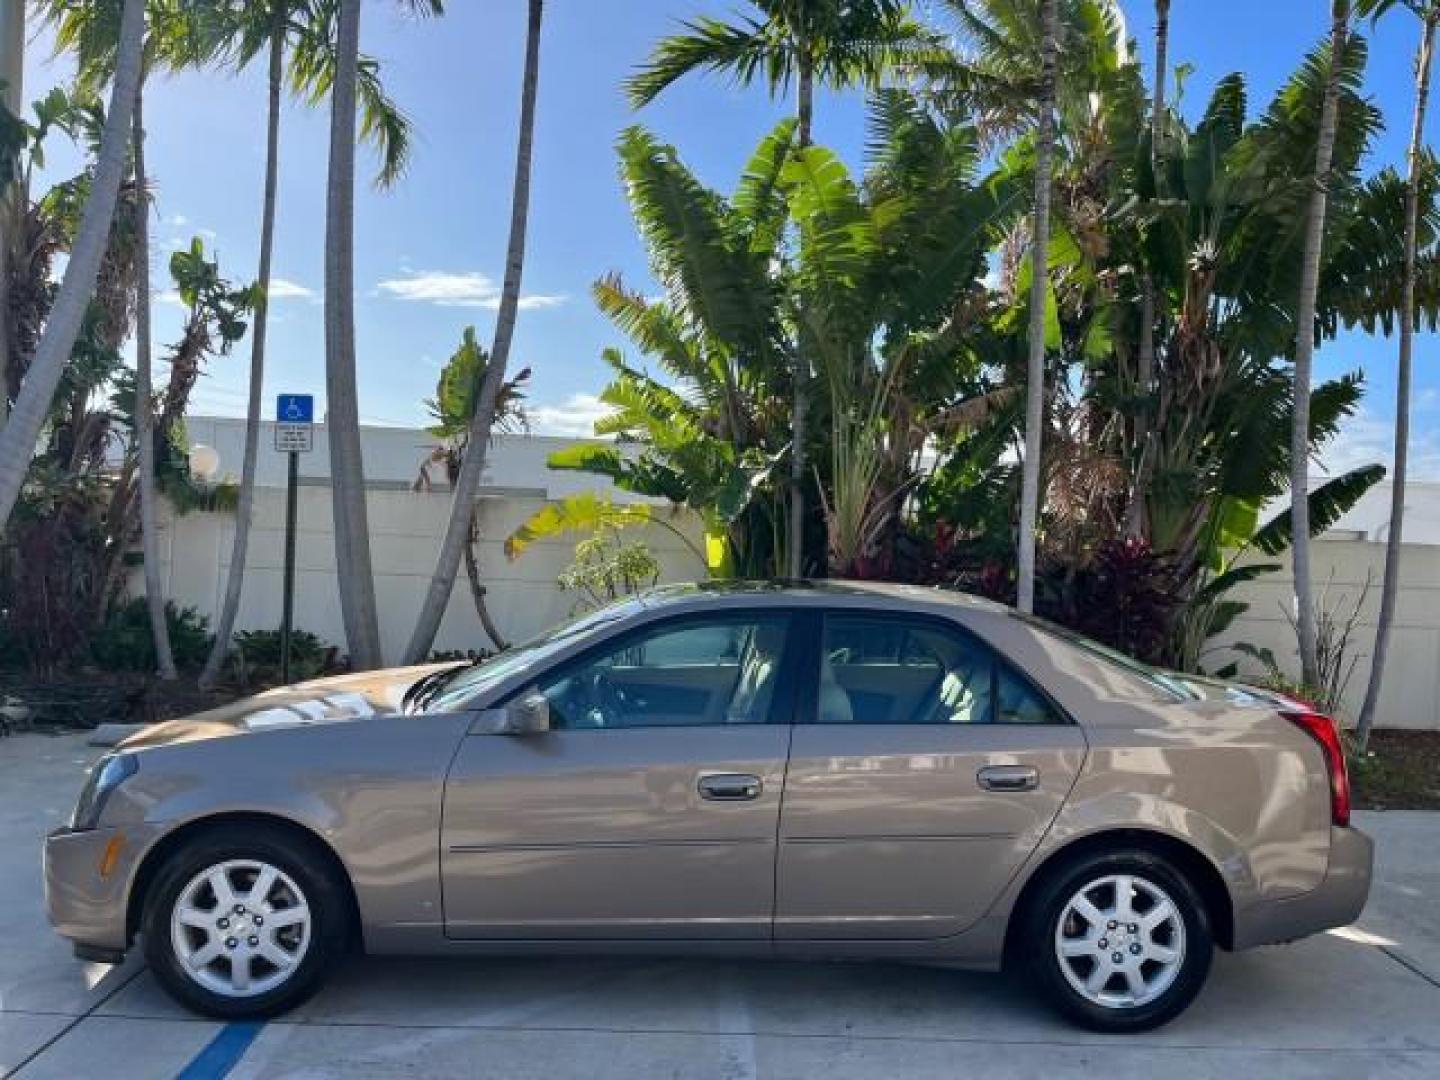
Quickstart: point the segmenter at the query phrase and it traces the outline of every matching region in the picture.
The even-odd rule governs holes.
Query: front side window
[[[769,723],[780,708],[780,687],[788,624],[786,616],[764,616],[682,622],[627,636],[615,649],[592,654],[541,679],[536,687],[549,703],[552,730],[569,730]]]
[[[890,724],[1031,724],[1060,722],[1060,718],[1048,701],[996,656],[990,648],[967,633],[929,620],[843,615],[825,617],[818,684],[817,719],[819,723]]]

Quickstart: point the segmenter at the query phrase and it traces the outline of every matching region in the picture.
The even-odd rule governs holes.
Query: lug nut
[[[217,921],[217,925],[221,930],[225,930],[229,928],[229,919],[222,917]]]
[[[263,918],[258,914],[253,917],[253,922],[256,927],[263,925]]]
[[[234,909],[236,914],[244,915],[246,911],[245,907],[241,904],[237,904]]]
[[[1117,952],[1112,955],[1112,959],[1114,963],[1118,964],[1123,962],[1123,954],[1118,952]]]
[[[1109,947],[1108,939],[1104,938],[1101,938],[1098,943],[1099,947],[1103,950]]]
[[[248,943],[251,947],[255,947],[259,945],[259,940],[258,936],[250,936],[248,939]]]
[[[1131,923],[1127,928],[1129,933],[1134,934],[1138,932],[1139,928],[1137,924]]]
[[[1108,923],[1108,929],[1113,930],[1117,929],[1119,924],[1114,920],[1110,920]]]
[[[1138,956],[1141,952],[1141,946],[1138,944],[1132,944],[1130,948],[1131,953]]]
[[[232,937],[226,939],[225,944],[227,948],[232,949],[236,948],[238,945],[238,940]]]

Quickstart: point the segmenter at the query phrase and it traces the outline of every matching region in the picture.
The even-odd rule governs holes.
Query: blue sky
[[[395,4],[366,0],[362,47],[382,60],[389,89],[413,120],[417,133],[412,167],[396,189],[379,193],[364,180],[357,195],[357,327],[361,417],[368,423],[419,425],[440,367],[471,323],[489,341],[506,242],[524,23],[523,0],[451,0],[445,19],[420,23],[395,14]],[[678,18],[741,8],[734,0],[549,0],[543,46],[531,224],[524,294],[511,367],[531,366],[536,430],[587,433],[604,373],[598,353],[623,339],[593,310],[588,287],[598,275],[615,269],[644,288],[648,270],[616,174],[613,146],[618,131],[639,119],[673,143],[706,181],[727,189],[759,137],[788,111],[788,105],[710,77],[688,81],[637,116],[624,103],[619,83]],[[249,280],[255,271],[264,133],[263,72],[209,73],[155,80],[148,97],[149,159],[156,190],[156,247],[180,247],[199,234],[234,280]],[[282,174],[267,392],[323,392],[322,275],[327,114],[292,104],[283,119]],[[1329,5],[1321,0],[1175,0],[1171,59],[1195,65],[1184,94],[1187,111],[1199,110],[1219,76],[1240,69],[1250,77],[1252,109],[1261,109],[1326,27]],[[1367,403],[1326,460],[1334,468],[1388,459],[1393,417],[1394,342],[1354,334],[1324,349],[1317,363],[1322,376],[1363,367],[1368,377]],[[1402,164],[1411,105],[1412,20],[1393,16],[1372,34],[1368,91],[1387,116],[1388,129],[1377,145],[1376,164]],[[1434,335],[1418,340],[1414,458],[1418,473],[1440,478],[1440,380]],[[859,96],[823,97],[817,105],[817,138],[859,166],[865,109]],[[234,355],[215,362],[194,395],[196,412],[243,414],[248,344]],[[69,73],[39,33],[29,47],[26,95],[31,100]],[[1152,5],[1126,0],[1131,32],[1148,54]],[[163,296],[157,307],[157,345],[177,337],[180,310]],[[74,157],[56,152],[49,162],[56,175],[75,166]],[[156,286],[168,278],[157,253]]]

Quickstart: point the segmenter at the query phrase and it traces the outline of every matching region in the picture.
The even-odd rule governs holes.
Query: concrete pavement
[[[358,960],[301,1011],[252,1032],[194,1018],[173,1005],[133,957],[120,969],[78,964],[43,922],[38,859],[39,836],[69,812],[90,750],[76,737],[18,736],[0,740],[0,1072],[31,1078],[215,1076],[227,1065],[232,1077],[476,1076],[514,1078],[860,1078],[1089,1076],[1102,1068],[1109,1077],[1440,1077],[1440,815],[1393,813],[1360,815],[1360,824],[1378,840],[1379,873],[1371,904],[1359,926],[1292,945],[1237,955],[1219,953],[1209,987],[1188,1014],[1159,1032],[1121,1039],[1082,1033],[1054,1019],[1017,983],[1002,977],[890,965],[746,963],[637,960]]]

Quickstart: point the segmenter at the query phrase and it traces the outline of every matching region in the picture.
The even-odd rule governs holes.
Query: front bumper
[[[1240,949],[1295,940],[1325,930],[1347,925],[1358,919],[1368,899],[1373,869],[1373,841],[1364,833],[1352,827],[1332,827],[1329,858],[1326,875],[1318,887],[1304,894],[1286,899],[1260,902],[1235,913],[1234,948]]]
[[[128,901],[134,879],[144,855],[159,834],[160,828],[142,824],[77,831],[63,828],[50,832],[44,843],[44,873],[47,916],[55,930],[89,955],[115,956],[129,947]]]

